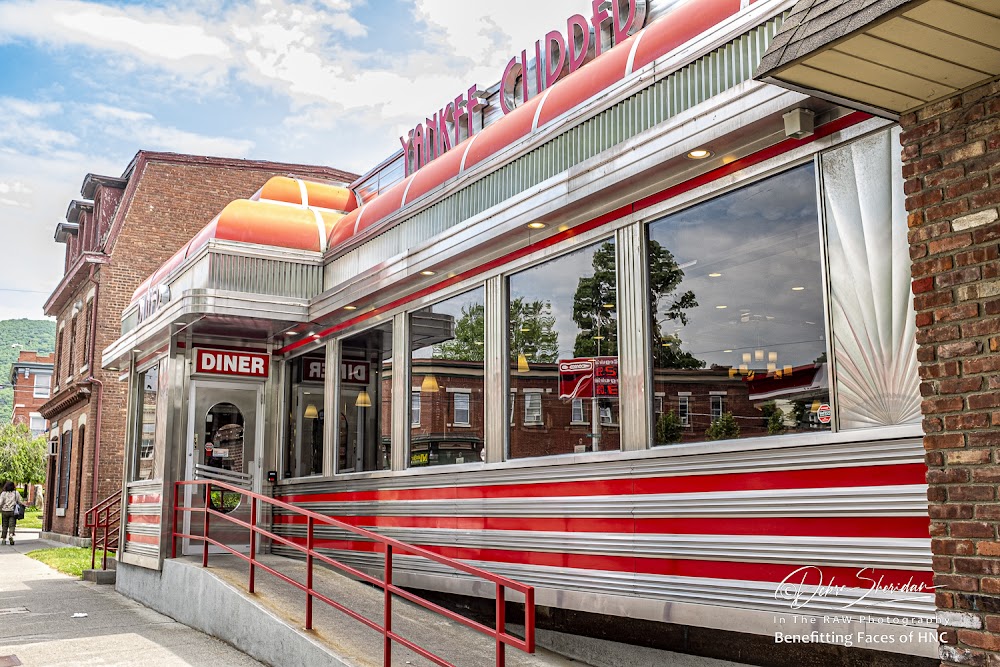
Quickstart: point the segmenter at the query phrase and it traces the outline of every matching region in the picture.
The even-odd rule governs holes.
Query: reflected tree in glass
[[[511,300],[509,309],[510,337],[510,354],[512,361],[522,354],[528,359],[540,363],[553,363],[557,361],[558,353],[558,334],[555,328],[556,320],[549,301],[529,300],[519,297]]]

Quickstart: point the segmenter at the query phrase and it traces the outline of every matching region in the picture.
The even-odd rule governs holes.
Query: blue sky
[[[498,80],[508,59],[553,29],[563,30],[570,14],[589,12],[590,0],[504,0],[496,3],[461,0],[249,0],[245,2],[194,0],[182,4],[153,2],[94,2],[71,0],[0,0],[0,237],[7,248],[0,266],[0,319],[42,316],[42,305],[63,274],[63,248],[51,236],[88,172],[119,176],[139,149],[322,164],[363,173],[399,147],[398,136],[475,82],[484,88]]]

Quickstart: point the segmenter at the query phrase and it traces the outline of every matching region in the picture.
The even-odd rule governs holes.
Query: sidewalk
[[[111,666],[248,667],[261,664],[222,642],[174,621],[116,593],[113,587],[86,583],[62,574],[22,554],[35,549],[66,546],[38,538],[38,530],[18,530],[15,546],[0,545],[0,665],[42,667],[93,665]],[[87,613],[86,618],[72,618],[73,613]]]

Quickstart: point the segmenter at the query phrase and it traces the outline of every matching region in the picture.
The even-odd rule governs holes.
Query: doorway
[[[192,382],[188,420],[186,480],[215,480],[252,492],[260,492],[259,446],[263,424],[260,413],[263,385],[245,383],[196,380]],[[212,490],[208,501],[211,508],[244,522],[250,522],[250,504],[245,496],[235,491],[218,488]],[[240,551],[249,551],[249,530],[217,518],[209,523],[209,537]],[[202,514],[185,513],[185,534],[203,535],[204,526]],[[206,499],[204,489],[186,487],[185,504],[190,507],[204,507]],[[185,540],[184,555],[202,552],[203,543]],[[211,546],[209,551],[222,551]]]

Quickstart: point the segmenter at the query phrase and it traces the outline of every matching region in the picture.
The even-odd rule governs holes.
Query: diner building
[[[103,351],[102,366],[129,379],[119,581],[161,569],[174,550],[192,554],[200,527],[171,507],[199,503],[245,518],[254,506],[230,492],[200,500],[177,481],[218,480],[454,557],[533,586],[548,627],[696,653],[773,665],[828,664],[933,665],[949,638],[939,633],[931,539],[922,412],[934,411],[917,367],[929,368],[910,275],[944,280],[913,251],[914,218],[907,211],[914,156],[901,151],[901,128],[892,110],[753,78],[764,60],[803,19],[801,5],[788,0],[614,0],[588,6],[561,26],[538,26],[539,43],[520,47],[496,83],[449,92],[400,139],[402,150],[348,185],[278,176],[247,199],[230,203],[138,286],[121,315],[120,336]],[[258,518],[279,535],[362,570],[380,572],[382,553],[347,532],[280,511]],[[393,569],[401,585],[459,596],[488,596],[470,580],[399,555]],[[212,539],[292,557],[297,552],[280,542],[258,544],[216,525]],[[995,21],[999,12],[972,1],[958,3]]]

